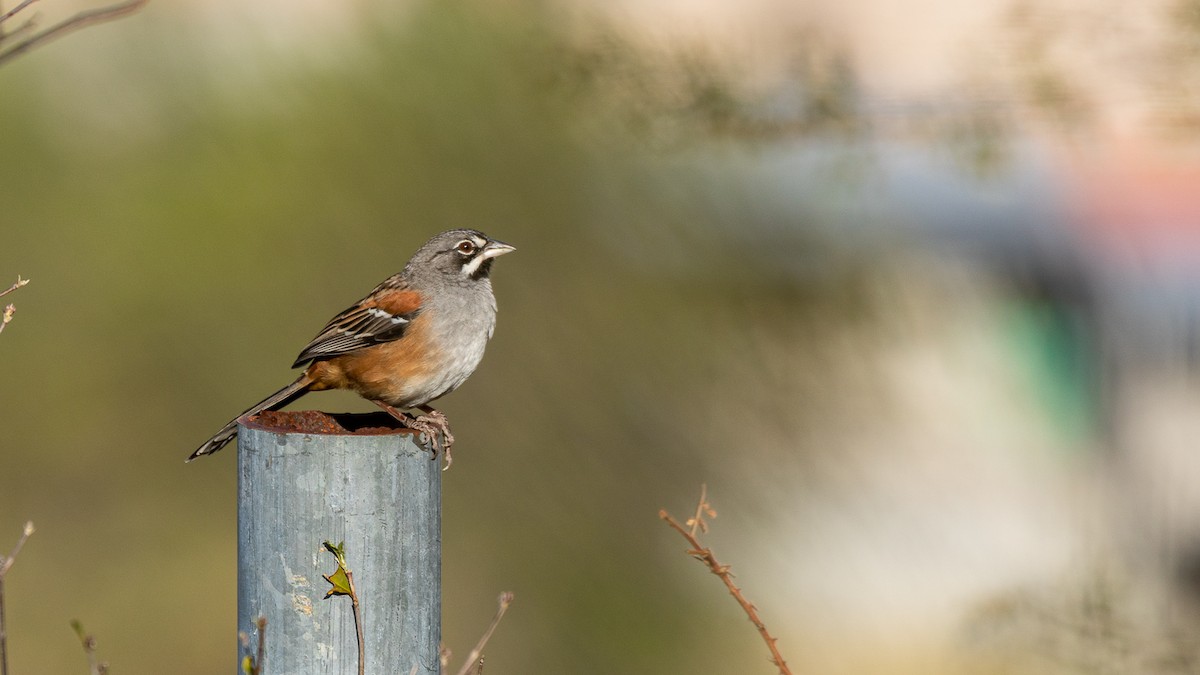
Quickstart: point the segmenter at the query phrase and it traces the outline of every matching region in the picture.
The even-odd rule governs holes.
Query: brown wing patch
[[[333,318],[325,327],[301,352],[292,366],[297,367],[310,360],[334,357],[370,346],[400,339],[406,332],[410,323],[420,312],[421,295],[417,292],[405,289],[378,290]]]
[[[368,307],[376,307],[396,316],[403,316],[414,312],[420,308],[422,299],[420,293],[413,290],[393,290],[383,292],[368,300],[363,304]]]

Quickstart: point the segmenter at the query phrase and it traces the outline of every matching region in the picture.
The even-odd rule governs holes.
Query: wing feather
[[[400,339],[421,310],[421,297],[419,292],[403,288],[389,287],[386,282],[368,296],[331,319],[316,337],[301,351],[292,367],[297,367],[310,361],[331,358],[376,344]]]

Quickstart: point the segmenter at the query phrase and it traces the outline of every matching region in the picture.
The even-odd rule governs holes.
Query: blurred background
[[[782,2],[778,0],[339,2],[163,2],[40,48],[0,68],[0,288],[21,275],[34,281],[6,298],[18,307],[0,342],[0,551],[33,519],[37,529],[6,579],[12,673],[83,673],[87,663],[68,622],[80,619],[115,673],[212,673],[231,668],[235,652],[235,467],[230,452],[184,466],[182,459],[231,416],[289,380],[291,359],[327,319],[399,268],[431,233],[474,226],[519,247],[493,270],[500,324],[480,371],[441,406],[454,422],[456,463],[444,481],[444,638],[461,658],[484,629],[502,589],[517,599],[487,650],[487,673],[774,673],[753,626],[656,514],[690,515],[703,482],[718,515],[706,540],[735,571],[796,673],[1193,673],[1200,669],[1200,379],[1200,1],[1031,0]],[[371,410],[351,394],[306,396],[300,408]],[[42,26],[93,4],[45,0],[36,6]]]

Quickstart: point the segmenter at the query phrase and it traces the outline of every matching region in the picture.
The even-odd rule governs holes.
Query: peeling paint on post
[[[257,643],[256,617],[266,616],[264,667],[270,675],[355,675],[358,671],[358,650],[351,601],[346,597],[323,597],[330,586],[321,576],[337,569],[335,559],[322,546],[323,541],[345,542],[347,566],[353,573],[363,617],[366,672],[433,675],[439,673],[440,611],[440,466],[406,429],[368,435],[309,433],[266,426],[262,416],[238,421],[238,628]],[[394,426],[394,420],[383,414],[331,416],[346,429]],[[314,416],[314,412],[272,414],[276,416]]]

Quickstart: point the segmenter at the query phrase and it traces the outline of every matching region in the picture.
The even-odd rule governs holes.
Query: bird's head
[[[478,230],[468,229],[456,229],[443,232],[433,237],[416,252],[408,265],[409,270],[423,269],[435,271],[439,274],[456,280],[475,280],[486,279],[489,275],[492,263],[495,258],[515,250],[513,246],[491,238]]]

